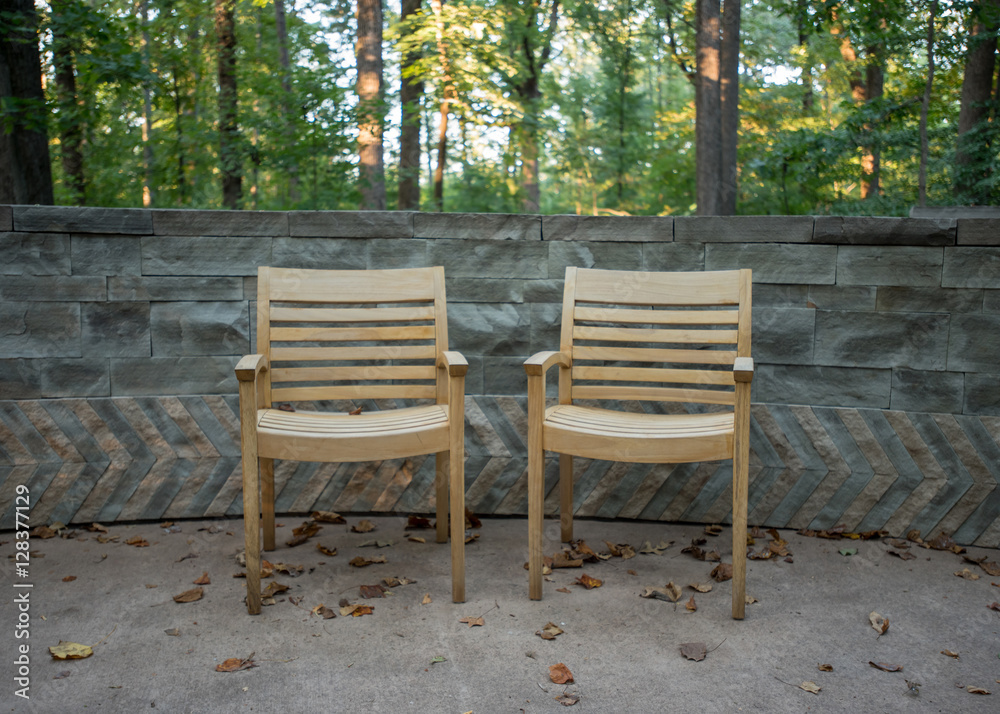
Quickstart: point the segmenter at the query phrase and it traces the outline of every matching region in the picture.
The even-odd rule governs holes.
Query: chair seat
[[[543,443],[546,450],[604,460],[650,463],[679,463],[732,458],[733,449],[734,412],[718,412],[698,414],[653,414],[624,412],[600,408],[574,405],[558,405],[547,409],[543,427]]]
[[[387,459],[441,452],[448,449],[449,421],[447,405],[430,405],[355,414],[316,412],[291,412],[275,409],[258,409],[258,446],[261,457],[308,461],[325,460],[343,462],[372,460],[372,444],[378,444],[378,454],[381,459]]]

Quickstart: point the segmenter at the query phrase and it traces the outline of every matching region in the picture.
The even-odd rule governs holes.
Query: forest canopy
[[[51,201],[66,205],[271,209],[388,209],[622,215],[680,215],[700,213],[905,215],[914,205],[982,205],[1000,202],[1000,81],[996,65],[1000,0],[814,0],[405,0],[388,4],[373,0],[0,0],[0,202],[48,202],[29,186],[51,168]]]

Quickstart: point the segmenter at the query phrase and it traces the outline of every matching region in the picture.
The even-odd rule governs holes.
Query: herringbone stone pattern
[[[821,529],[843,524],[850,530],[886,529],[896,537],[916,528],[925,537],[944,531],[961,544],[1000,546],[1000,418],[863,409],[754,404],[751,428],[750,523],[764,526]],[[0,528],[13,528],[16,485],[28,484],[32,501],[31,522],[83,523],[240,515],[242,509],[238,411],[235,395],[0,401]],[[668,465],[576,460],[574,508],[578,516],[715,523],[729,521],[731,513],[731,462]],[[277,463],[276,472],[277,512],[300,513],[318,509],[346,512],[433,512],[434,458],[420,458],[356,464]],[[526,400],[519,397],[475,396],[466,398],[466,485],[468,506],[478,514],[526,514]],[[379,402],[306,404],[316,409],[386,409],[399,404]],[[548,512],[557,511],[557,462],[551,458],[547,468]],[[625,403],[621,408],[642,409],[638,403]]]

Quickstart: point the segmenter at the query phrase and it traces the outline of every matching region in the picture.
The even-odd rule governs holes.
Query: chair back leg
[[[573,540],[573,456],[569,454],[559,454],[560,517],[561,535],[562,542],[569,542]]]
[[[443,543],[448,542],[449,494],[449,452],[438,452],[436,456],[435,470],[436,516],[436,542]]]
[[[263,550],[272,552],[275,548],[275,502],[274,459],[262,458],[258,460],[260,464],[262,517],[263,543]]]

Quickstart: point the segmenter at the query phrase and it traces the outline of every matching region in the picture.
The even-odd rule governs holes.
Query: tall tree
[[[45,111],[38,40],[38,19],[33,0],[0,0],[0,123],[0,203],[39,204],[49,205],[53,203],[53,189],[45,119]]]
[[[988,152],[990,134],[988,127],[997,42],[996,34],[1000,19],[1000,0],[975,0],[971,16],[968,49],[962,84],[960,109],[958,121],[958,139],[956,155],[955,190],[961,199],[979,203],[989,203],[989,190],[983,184],[989,167]]]
[[[720,213],[724,215],[735,215],[737,206],[738,148],[739,116],[739,81],[741,0],[724,0],[721,25],[720,54],[721,158]]]
[[[927,74],[921,106],[921,110],[919,122],[920,152],[918,183],[918,205],[922,207],[926,205],[927,183],[927,168],[929,149],[928,124],[928,116],[935,72],[934,40],[935,34],[935,22],[937,18],[938,0],[930,0],[926,40]]]
[[[401,104],[398,202],[397,206],[399,210],[420,210],[420,159],[421,155],[420,134],[421,123],[420,102],[423,92],[423,84],[413,71],[418,56],[415,50],[404,51],[401,62],[400,104]],[[414,32],[407,22],[421,11],[422,0],[402,0],[400,19],[404,27],[404,35]]]
[[[383,103],[382,98],[383,65],[382,56],[383,21],[381,0],[357,0],[357,36],[356,49],[359,139],[359,174],[361,198],[361,208],[365,210],[386,210],[383,146]]]
[[[150,53],[149,12],[149,0],[139,0],[138,5],[139,15],[142,26],[141,30],[142,44],[142,59],[144,80],[142,84],[143,102],[143,120],[142,131],[143,153],[143,183],[142,202],[144,207],[151,207],[154,202],[153,156],[152,119],[152,73]]]
[[[219,159],[222,178],[222,203],[225,208],[238,209],[242,196],[242,161],[238,120],[238,100],[236,67],[235,0],[215,0],[215,25],[218,59],[218,82],[219,86],[218,101]]]
[[[298,163],[292,151],[295,141],[297,115],[294,109],[294,97],[291,79],[292,75],[288,43],[287,21],[284,0],[274,0],[275,18],[275,26],[278,44],[278,52],[281,75],[281,106],[283,117],[283,134],[286,157],[284,163],[288,178],[288,201],[294,206],[300,201],[299,180],[299,170]]]
[[[80,25],[85,9],[75,0],[52,0],[53,59],[60,134],[60,153],[62,166],[72,202],[77,205],[86,205],[86,186],[83,151],[85,120],[81,101],[77,91],[76,57],[78,47],[74,30]]]
[[[437,149],[437,161],[433,176],[433,197],[435,209],[439,212],[443,211],[444,201],[444,178],[447,156],[447,133],[450,109],[457,98],[449,53],[448,38],[442,0],[430,0],[431,9],[434,16],[436,46],[441,76],[441,97],[439,111]]]
[[[695,130],[697,215],[719,215],[721,211],[722,161],[722,119],[721,106],[720,9],[719,0],[696,0],[696,70],[695,99],[696,119]]]

